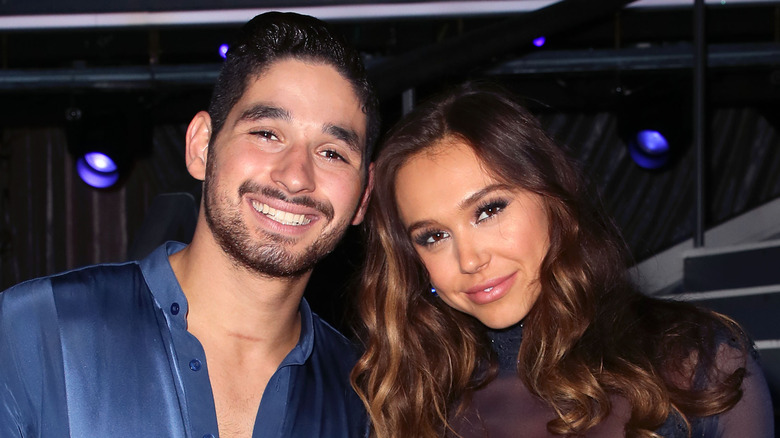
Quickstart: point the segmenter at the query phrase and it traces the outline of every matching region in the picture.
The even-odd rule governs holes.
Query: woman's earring
[[[438,294],[436,288],[431,285],[430,291],[433,295],[434,297],[438,297]]]

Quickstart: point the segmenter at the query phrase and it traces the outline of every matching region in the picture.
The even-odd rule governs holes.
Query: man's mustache
[[[329,203],[317,201],[310,197],[305,195],[292,197],[287,196],[283,191],[272,187],[262,186],[254,182],[246,181],[239,187],[238,191],[240,196],[250,193],[255,194],[260,194],[266,197],[280,200],[291,204],[303,206],[315,209],[323,214],[329,221],[333,220],[335,214],[332,205]]]

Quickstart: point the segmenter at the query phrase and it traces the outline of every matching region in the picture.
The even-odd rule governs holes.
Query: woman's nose
[[[456,255],[461,272],[469,274],[478,272],[484,268],[490,261],[490,253],[481,245],[470,238],[468,239],[461,239],[456,242]]]

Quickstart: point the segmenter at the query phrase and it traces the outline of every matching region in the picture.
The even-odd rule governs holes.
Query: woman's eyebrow
[[[428,228],[436,224],[436,222],[431,220],[423,220],[412,223],[408,226],[406,230],[407,234],[411,236],[413,232],[419,229],[426,228]]]
[[[458,210],[464,210],[468,208],[472,205],[476,203],[481,199],[493,192],[499,190],[503,190],[508,188],[506,184],[496,183],[487,186],[473,193],[458,203]]]

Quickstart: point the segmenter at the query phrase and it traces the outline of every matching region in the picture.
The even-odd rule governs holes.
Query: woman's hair
[[[559,434],[581,434],[605,419],[611,411],[610,394],[625,397],[632,409],[626,429],[629,436],[650,436],[673,411],[687,418],[716,414],[732,407],[739,399],[744,366],[733,373],[719,373],[714,359],[724,339],[744,352],[746,346],[739,328],[729,319],[685,304],[652,299],[637,292],[626,275],[627,251],[613,223],[596,204],[575,163],[546,134],[534,117],[505,92],[494,86],[471,83],[420,106],[391,130],[376,161],[374,194],[367,218],[368,246],[358,305],[363,327],[359,328],[366,350],[352,373],[353,386],[366,404],[376,437],[438,437],[448,434],[449,422],[469,399],[470,394],[495,376],[495,359],[487,341],[485,329],[476,319],[453,309],[431,294],[428,275],[402,224],[396,204],[395,181],[399,169],[421,151],[436,145],[444,138],[453,138],[471,147],[487,169],[512,187],[538,194],[543,198],[549,224],[549,250],[540,267],[541,294],[524,320],[523,340],[518,357],[518,375],[531,392],[549,404],[558,416],[548,423],[548,431]]]

